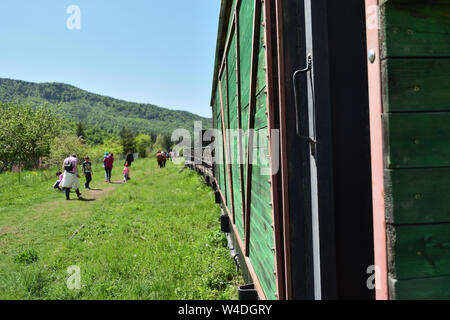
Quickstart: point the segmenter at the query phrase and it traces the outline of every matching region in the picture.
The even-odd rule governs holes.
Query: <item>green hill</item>
[[[101,128],[111,133],[117,133],[125,126],[135,131],[150,134],[159,134],[170,135],[176,128],[183,128],[193,132],[194,121],[202,121],[204,129],[212,126],[212,120],[184,111],[169,110],[150,104],[144,104],[129,102],[88,92],[67,84],[59,83],[36,83],[6,79],[0,79],[0,102],[11,102],[36,106],[48,103],[51,106],[58,106],[57,110],[66,118],[83,122],[85,124]]]

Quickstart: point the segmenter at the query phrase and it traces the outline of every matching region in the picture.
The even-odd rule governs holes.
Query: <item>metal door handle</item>
[[[312,66],[312,56],[308,53],[306,64],[307,64],[306,68],[299,70],[295,71],[293,75],[293,80],[294,94],[295,102],[296,122],[296,132],[298,137],[302,137],[300,130],[301,130],[300,126],[299,111],[298,93],[297,90],[297,76],[301,74],[306,73],[311,70]]]

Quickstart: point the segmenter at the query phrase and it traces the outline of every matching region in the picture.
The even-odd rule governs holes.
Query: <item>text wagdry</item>
[[[222,312],[222,314],[227,315],[269,315],[272,307],[271,305],[221,305],[221,308],[195,306],[190,306],[187,304],[183,307],[179,307],[178,314],[181,315],[200,315],[209,318],[213,312],[218,313]]]
[[[236,314],[237,315],[270,315],[270,313],[272,306],[270,305],[222,305],[222,308],[223,314],[228,315]]]

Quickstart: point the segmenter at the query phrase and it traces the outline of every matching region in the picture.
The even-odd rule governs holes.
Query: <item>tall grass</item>
[[[100,190],[90,192],[82,190],[86,198],[94,201],[66,201],[61,193],[48,189],[51,181],[30,180],[30,185],[10,185],[8,191],[0,190],[0,299],[232,299],[236,299],[236,285],[242,282],[241,276],[237,273],[227,247],[225,238],[219,231],[220,210],[214,202],[214,194],[194,172],[180,168],[169,162],[166,169],[157,168],[155,160],[137,160],[131,167],[131,181],[125,184],[105,184],[101,165],[94,167],[93,187]],[[70,290],[67,286],[67,267],[77,265],[81,271],[81,290]],[[121,181],[121,165],[113,169],[113,181]],[[0,182],[3,187],[8,176],[0,175]],[[17,198],[4,201],[4,196]]]
[[[0,189],[3,188],[14,186],[19,184],[29,186],[34,185],[38,183],[52,179],[55,177],[56,169],[52,169],[42,170],[26,171],[18,172],[5,172],[0,175]]]

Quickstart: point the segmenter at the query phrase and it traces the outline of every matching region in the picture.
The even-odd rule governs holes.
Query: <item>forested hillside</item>
[[[59,83],[36,83],[6,79],[0,79],[0,102],[12,102],[24,105],[29,104],[36,106],[48,103],[52,107],[58,105],[57,112],[69,119],[80,121],[85,124],[101,128],[110,133],[118,134],[123,127],[127,127],[134,131],[149,134],[159,134],[170,135],[172,131],[178,128],[184,128],[192,132],[194,121],[202,121],[204,129],[212,126],[212,120],[188,112],[165,109],[154,105],[129,102],[88,92],[67,84]]]

